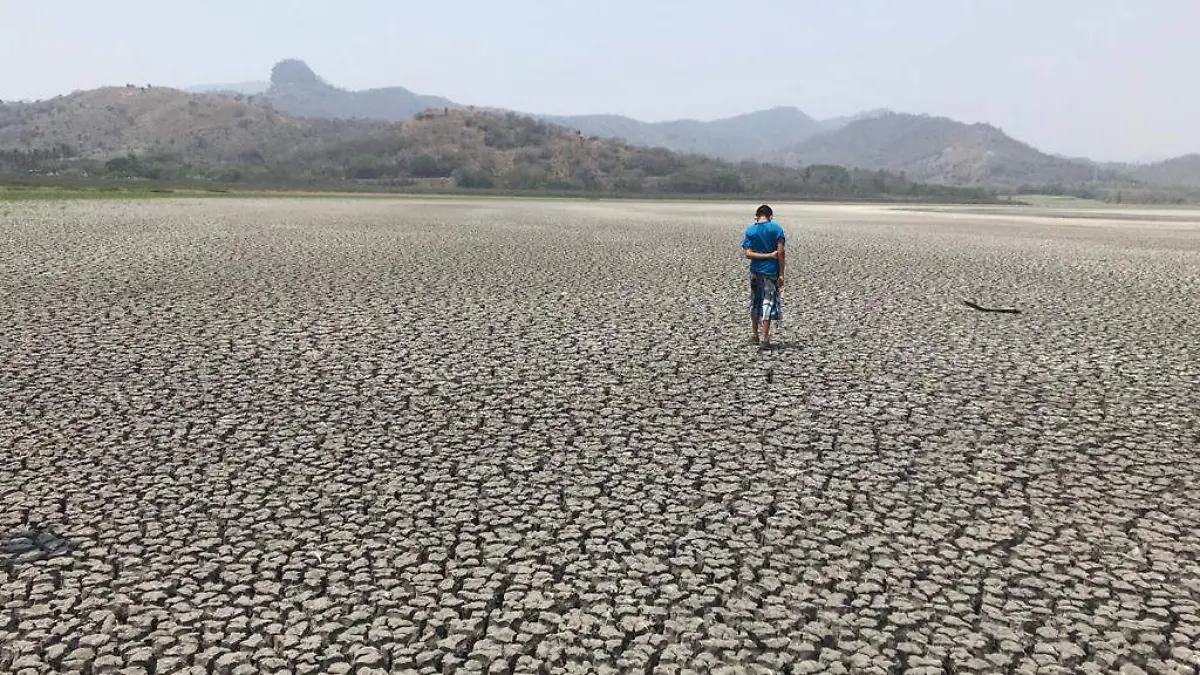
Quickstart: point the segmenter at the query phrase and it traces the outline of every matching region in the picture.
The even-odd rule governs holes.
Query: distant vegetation
[[[443,98],[417,94],[400,86],[349,92],[325,82],[300,60],[277,63],[268,82],[224,85],[224,94],[192,95],[169,89],[133,86],[85,92],[38,103],[0,105],[0,174],[9,178],[106,179],[213,182],[274,187],[297,185],[389,189],[657,195],[752,195],[826,199],[987,200],[996,195],[1067,195],[1116,203],[1172,203],[1200,200],[1200,156],[1192,155],[1147,166],[1107,164],[1048,155],[986,124],[967,125],[947,118],[876,111],[821,122],[794,108],[780,107],[709,122],[690,120],[648,123],[613,115],[550,117],[470,108]]]
[[[756,160],[766,157],[775,149],[791,146],[814,135],[844,126],[859,117],[819,121],[793,107],[777,107],[716,121],[679,120],[649,123],[617,115],[550,116],[532,114],[528,116],[602,138],[623,140],[634,145],[663,148],[690,154],[702,154],[731,161]],[[259,90],[251,101],[268,104],[281,112],[300,118],[353,119],[394,122],[407,121],[423,110],[464,108],[468,106],[441,97],[420,95],[402,87],[389,87],[356,91],[350,91],[333,86],[321,78],[304,62],[292,59],[279,62],[273,69],[270,82],[194,88],[199,93],[233,93]]]
[[[780,107],[714,121],[681,120],[649,123],[617,115],[533,116],[595,137],[618,139],[635,146],[654,147],[734,161],[765,162],[787,166],[831,165],[902,173],[913,181],[1025,194],[1064,194],[1115,201],[1169,202],[1200,199],[1200,172],[1187,157],[1150,166],[1117,166],[1049,155],[1010,137],[997,128],[983,124],[969,125],[945,118],[898,114],[884,110],[828,120],[816,120],[796,108]],[[328,84],[301,61],[289,60],[276,65],[270,83],[246,83],[227,87],[262,92],[250,99],[299,118],[356,119],[397,122],[407,120],[423,110],[460,108],[464,105],[440,97],[419,95],[400,86],[350,92]]]
[[[1192,154],[1133,169],[1131,175],[1135,178],[1146,183],[1160,185],[1192,186],[1200,189],[1200,154]]]
[[[923,184],[886,172],[815,166],[793,169],[752,162],[733,164],[707,156],[678,154],[661,148],[640,147],[597,138],[521,115],[446,108],[425,111],[403,124],[343,120],[297,119],[245,100],[218,95],[192,95],[169,89],[112,88],[92,91],[8,110],[0,118],[0,174],[13,178],[120,179],[174,182],[207,181],[232,185],[341,187],[427,190],[448,189],[520,193],[662,195],[752,195],[756,198],[873,199],[987,201],[994,197],[988,190]]]

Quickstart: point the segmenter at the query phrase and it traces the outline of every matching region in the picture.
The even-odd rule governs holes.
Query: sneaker
[[[752,345],[756,345],[760,344],[760,340],[759,336],[755,335],[749,339],[749,344]]]

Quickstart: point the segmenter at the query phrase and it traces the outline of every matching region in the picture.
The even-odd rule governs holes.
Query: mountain
[[[810,137],[822,130],[822,124],[794,107],[778,107],[713,121],[681,120],[653,123],[642,122],[631,118],[612,115],[561,116],[544,116],[547,121],[603,138],[617,138],[636,145],[665,148],[686,153],[699,153],[734,161],[758,158],[782,146],[793,145]]]
[[[704,154],[734,161],[758,157],[780,146],[797,143],[820,131],[821,124],[796,108],[780,107],[714,121],[680,120],[655,123],[648,123],[617,115],[560,116],[531,114],[550,123],[578,130],[595,137],[623,140],[638,146],[660,147],[679,152]],[[341,89],[326,83],[303,61],[285,60],[274,66],[270,86],[260,97],[279,110],[294,116],[339,119],[357,118],[384,121],[404,121],[424,110],[466,107],[441,97],[420,95],[401,87],[355,91]]]
[[[917,184],[898,176],[831,168],[815,172],[760,165],[735,166],[708,156],[677,154],[661,148],[643,148],[616,141],[588,137],[579,132],[516,114],[442,108],[427,110],[402,123],[291,117],[252,99],[157,88],[126,87],[91,90],[36,103],[0,107],[0,176],[96,177],[282,185],[338,186],[367,185],[479,188],[657,194],[742,194],[836,198],[920,197],[959,201],[986,200],[988,193]]]
[[[855,121],[837,130],[817,135],[769,158],[788,166],[826,164],[903,172],[917,180],[960,186],[1002,186],[1006,187],[1083,184],[1107,177],[1107,173],[1097,166],[1049,155],[1010,137],[989,124],[966,124],[942,117],[889,113]]]
[[[328,84],[300,60],[285,60],[273,67],[270,84],[261,94],[245,95],[262,84],[213,85],[221,94],[195,94],[153,87],[108,88],[36,103],[0,104],[0,149],[10,170],[41,171],[50,166],[99,171],[96,164],[137,154],[171,166],[161,174],[188,175],[232,168],[237,175],[324,178],[335,176],[403,180],[431,178],[428,171],[408,172],[405,162],[424,153],[459,173],[482,172],[502,186],[513,159],[490,151],[513,150],[523,165],[559,161],[548,177],[520,185],[599,185],[607,189],[622,180],[622,190],[661,189],[667,175],[705,192],[735,173],[738,180],[722,184],[740,189],[767,186],[775,193],[812,194],[809,171],[797,184],[795,175],[759,165],[767,163],[786,168],[822,165],[820,190],[855,196],[896,189],[896,181],[869,187],[855,182],[867,171],[903,172],[911,180],[951,186],[1103,196],[1121,189],[1123,198],[1176,198],[1180,188],[1198,187],[1192,156],[1146,166],[1109,164],[1048,155],[986,124],[965,124],[946,118],[878,111],[820,121],[793,107],[778,107],[714,121],[680,120],[651,124],[616,115],[540,116],[540,124],[583,142],[617,141],[612,149],[600,142],[592,159],[551,157],[543,145],[526,143],[542,132],[503,132],[524,139],[507,149],[493,146],[501,127],[534,117],[493,110],[478,111],[492,121],[466,122],[488,126],[483,144],[492,150],[454,149],[453,138],[433,147],[416,147],[397,124],[433,111],[444,114],[464,107],[443,97],[420,95],[400,86],[351,92]],[[408,144],[398,156],[382,157],[375,148],[350,146],[370,137],[388,146],[398,135]],[[290,148],[326,148],[330,157],[288,155]],[[393,168],[383,172],[350,167],[355,158]],[[858,170],[829,174],[829,166]],[[577,168],[563,176],[562,161]],[[289,157],[302,163],[294,168],[283,163]],[[723,171],[726,177],[710,184],[709,178]],[[625,144],[656,150],[635,152]],[[715,159],[743,163],[734,168]]]
[[[875,115],[876,111],[857,116],[818,121],[794,107],[778,107],[713,121],[681,120],[649,123],[618,115],[557,116],[527,113],[550,123],[578,130],[592,136],[622,140],[639,146],[660,147],[679,152],[704,154],[732,161],[759,159],[783,147],[794,145],[820,132],[836,129],[860,118]],[[466,107],[441,97],[420,95],[402,87],[350,91],[332,86],[321,78],[302,60],[285,60],[274,66],[270,83],[248,83],[194,87],[188,90],[199,93],[254,94],[280,111],[294,116],[334,119],[363,119],[394,122],[406,120],[423,110]]]
[[[464,107],[441,97],[420,95],[402,87],[393,87],[355,91],[349,91],[332,86],[317,76],[304,62],[297,60],[284,60],[273,68],[269,89],[259,96],[278,110],[296,117],[309,117],[333,119],[358,119],[397,122],[407,120],[424,110],[436,108],[459,108]]]
[[[917,179],[946,185],[981,186],[1011,190],[1075,190],[1096,185],[1129,187],[1134,178],[1156,185],[1193,185],[1186,157],[1150,165],[1105,163],[1046,154],[986,124],[964,124],[947,118],[895,113],[882,108],[820,121],[793,107],[778,107],[712,121],[686,119],[650,123],[619,115],[527,115],[599,138],[740,162],[772,163],[793,167],[818,164],[901,171]],[[246,97],[297,118],[348,119],[401,122],[427,110],[448,110],[466,107],[442,97],[421,95],[399,86],[350,92],[327,83],[301,60],[284,60],[275,65],[269,83],[254,82],[196,87],[192,90]],[[479,108],[489,112],[509,113],[495,108]]]
[[[1170,159],[1139,167],[1131,171],[1131,175],[1137,180],[1154,185],[1173,187],[1200,188],[1200,154],[1191,154]]]

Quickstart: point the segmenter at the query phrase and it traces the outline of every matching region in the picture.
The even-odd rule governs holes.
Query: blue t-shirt
[[[771,253],[775,251],[779,243],[785,242],[785,234],[783,228],[773,221],[768,221],[760,223],[754,223],[746,229],[742,245],[743,249],[750,249],[757,253]],[[774,259],[764,259],[760,260],[751,260],[750,272],[778,276],[778,261]]]

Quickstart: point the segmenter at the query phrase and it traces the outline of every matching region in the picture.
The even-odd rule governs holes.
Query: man
[[[784,285],[785,247],[785,234],[783,229],[773,221],[773,212],[770,206],[764,204],[757,209],[754,223],[746,229],[742,246],[746,258],[750,260],[751,311],[752,333],[751,343],[765,349],[770,347],[770,321],[782,321],[782,308],[781,295]]]

